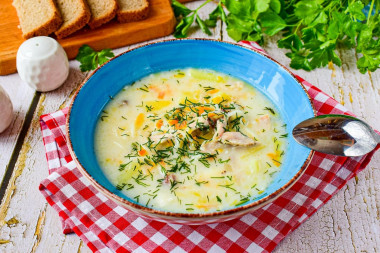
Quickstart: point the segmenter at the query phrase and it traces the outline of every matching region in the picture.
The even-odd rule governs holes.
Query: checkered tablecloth
[[[40,123],[48,162],[49,176],[40,183],[40,190],[49,203],[58,213],[62,221],[64,234],[74,232],[95,252],[221,252],[225,251],[234,252],[271,252],[281,240],[305,221],[323,205],[356,174],[365,168],[372,156],[373,152],[362,157],[348,158],[316,153],[304,174],[289,190],[273,202],[239,219],[222,223],[193,226],[168,224],[142,218],[115,203],[96,190],[80,173],[70,155],[66,144],[65,127],[67,108],[59,111],[41,116]],[[303,83],[311,97],[318,114],[352,114],[339,103],[323,92],[301,78],[296,77]],[[261,48],[251,42],[240,42],[244,45],[263,52]]]

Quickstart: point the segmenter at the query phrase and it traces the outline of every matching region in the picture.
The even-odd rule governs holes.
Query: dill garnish
[[[269,107],[265,107],[264,110],[266,110],[270,112],[274,115],[276,114],[274,110],[273,109]]]
[[[209,182],[207,181],[198,181],[195,179],[194,179],[196,183],[196,185],[201,186],[201,184],[206,184]]]
[[[213,90],[214,90],[216,89],[210,86],[205,86],[207,87],[203,87],[206,92]]]
[[[147,85],[143,85],[145,86],[137,89],[141,90],[145,92],[149,92],[149,87]]]
[[[236,192],[236,189],[235,189],[231,187],[233,184],[234,183],[227,185],[218,185],[218,186],[226,188],[232,190]]]

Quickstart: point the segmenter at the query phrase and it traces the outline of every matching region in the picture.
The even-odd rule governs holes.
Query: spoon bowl
[[[375,132],[368,124],[352,116],[331,114],[329,115],[323,115],[308,119],[295,126],[293,130],[293,136],[297,142],[309,148],[323,153],[341,156],[361,156],[370,152],[380,143],[380,135]]]

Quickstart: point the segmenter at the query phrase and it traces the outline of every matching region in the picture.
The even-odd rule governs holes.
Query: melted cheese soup
[[[227,209],[244,204],[263,193],[280,169],[286,150],[286,127],[272,103],[262,94],[249,85],[231,76],[208,70],[186,69],[184,70],[170,71],[153,74],[125,87],[105,108],[100,117],[96,128],[95,141],[95,149],[100,166],[111,182],[121,191],[139,204],[161,210],[176,212],[209,212]]]

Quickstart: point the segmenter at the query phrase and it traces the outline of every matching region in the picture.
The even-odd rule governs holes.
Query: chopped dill
[[[151,106],[146,105],[146,111],[149,112],[153,110],[154,108],[155,107]]]
[[[195,179],[194,178],[196,185],[201,186],[201,184],[206,184],[209,182],[207,181],[198,181]]]
[[[218,162],[221,163],[227,163],[231,160],[229,159],[225,160],[219,159],[218,158]]]
[[[203,87],[206,92],[213,90],[214,90],[216,89],[210,86],[205,86],[207,87]]]
[[[149,87],[146,85],[143,86],[145,87],[137,88],[140,90],[145,92],[149,92]]]
[[[132,161],[129,162],[124,164],[120,164],[119,167],[119,169],[117,170],[122,171],[126,168],[126,166],[132,162]]]
[[[243,204],[244,204],[250,200],[248,197],[244,197],[246,198],[243,198],[239,201],[241,202],[239,202],[234,206],[239,206]]]
[[[116,189],[120,191],[126,186],[126,183],[124,183],[116,185]]]
[[[226,188],[232,190],[236,192],[236,189],[230,186],[234,185],[232,184],[234,183],[227,185],[218,185],[218,186]]]
[[[265,107],[264,110],[266,110],[273,114],[274,116],[276,114],[274,110],[273,109],[269,107]]]

